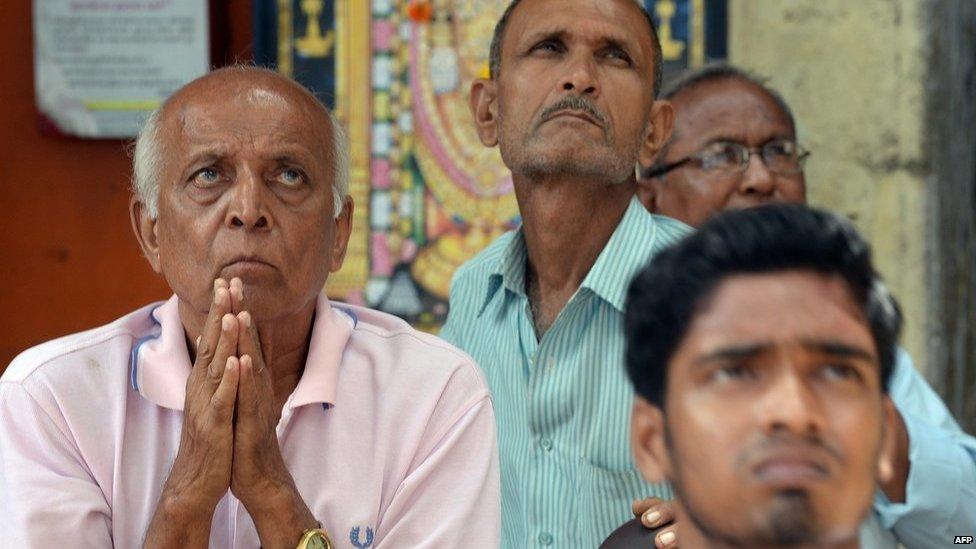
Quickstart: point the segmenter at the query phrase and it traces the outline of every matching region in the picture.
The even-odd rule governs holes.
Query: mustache
[[[546,121],[558,112],[569,110],[582,111],[599,122],[602,127],[606,128],[608,125],[608,117],[589,99],[585,96],[577,95],[569,95],[553,104],[543,110],[540,116],[541,121]]]

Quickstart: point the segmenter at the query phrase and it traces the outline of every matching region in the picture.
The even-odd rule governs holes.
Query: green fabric
[[[541,340],[536,341],[528,298],[525,292],[526,250],[522,229],[505,234],[458,270],[452,283],[449,316],[441,336],[472,355],[481,366],[491,387],[498,426],[502,492],[502,546],[509,548],[542,547],[596,547],[614,529],[631,518],[631,500],[651,496],[671,498],[670,486],[646,484],[632,460],[629,438],[629,419],[634,395],[624,368],[623,308],[630,279],[656,253],[691,231],[688,227],[674,220],[649,214],[635,198],[585,280]]]

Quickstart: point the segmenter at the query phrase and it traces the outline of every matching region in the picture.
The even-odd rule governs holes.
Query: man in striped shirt
[[[504,547],[594,547],[631,515],[631,501],[644,496],[671,497],[666,486],[646,484],[632,462],[627,432],[633,395],[624,371],[623,304],[628,282],[656,251],[678,240],[689,229],[679,222],[648,214],[636,198],[635,161],[649,163],[670,135],[673,114],[669,104],[654,99],[660,82],[661,50],[650,16],[634,0],[515,0],[499,20],[491,46],[491,75],[472,84],[471,106],[480,140],[488,147],[499,146],[503,160],[511,170],[523,226],[503,236],[456,272],[451,291],[451,312],[441,335],[473,356],[484,369],[495,400],[502,473],[502,542]],[[659,543],[675,540],[672,531],[659,533]]]

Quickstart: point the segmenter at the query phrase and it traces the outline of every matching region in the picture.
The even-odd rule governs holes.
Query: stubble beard
[[[502,133],[527,136],[518,143],[512,143],[513,139],[499,139],[499,147],[503,161],[513,173],[521,174],[530,180],[544,180],[564,178],[588,178],[601,180],[605,184],[615,185],[627,182],[633,176],[637,155],[637,144],[624,150],[618,148],[609,130],[605,128],[602,140],[591,139],[586,142],[584,137],[570,139],[565,142],[558,142],[540,135],[537,128],[526,130],[522,128]],[[504,118],[499,113],[499,123],[504,128]]]
[[[698,501],[687,492],[684,485],[683,461],[675,450],[670,431],[666,425],[665,434],[667,449],[674,468],[673,478],[669,479],[676,495],[689,519],[706,538],[717,541],[730,547],[747,548],[758,546],[792,546],[816,543],[822,539],[816,513],[810,500],[810,495],[804,490],[786,490],[776,495],[775,499],[767,509],[763,510],[761,520],[751,522],[748,514],[737,520],[750,526],[751,531],[744,533],[731,532],[710,519],[709,514],[702,511],[705,506],[699,505]]]

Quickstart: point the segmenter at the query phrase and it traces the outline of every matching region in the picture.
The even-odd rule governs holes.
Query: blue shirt
[[[679,222],[649,213],[634,199],[581,286],[539,342],[536,338],[525,285],[527,253],[522,230],[507,233],[458,270],[452,283],[449,318],[440,335],[472,355],[484,370],[492,392],[498,426],[502,493],[502,547],[596,547],[615,528],[632,517],[631,501],[650,496],[672,498],[670,486],[646,484],[633,462],[628,430],[634,392],[624,369],[623,306],[630,279],[654,255],[692,230]],[[907,354],[900,352],[891,383],[891,395],[909,430],[911,467],[905,504],[891,504],[879,490],[872,515],[861,531],[865,548],[887,547],[892,533],[911,548],[943,544],[952,535],[969,535],[976,530],[976,440],[961,431],[939,398],[918,373]]]
[[[914,367],[911,357],[900,349],[889,388],[890,395],[908,430],[910,470],[906,488],[906,502],[894,504],[879,490],[875,498],[874,513],[881,527],[894,533],[900,542],[909,548],[950,546],[954,536],[976,534],[976,438],[963,432],[939,397]],[[863,542],[866,549],[873,548]]]

